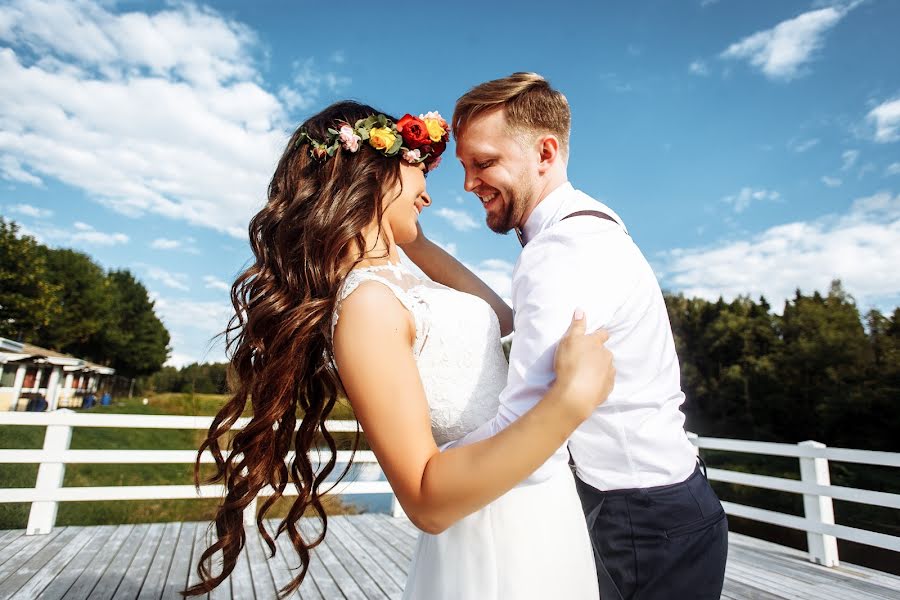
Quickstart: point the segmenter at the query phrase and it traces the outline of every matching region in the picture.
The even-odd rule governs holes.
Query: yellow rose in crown
[[[369,132],[369,142],[372,147],[381,150],[388,150],[393,146],[396,140],[396,136],[389,128],[383,127],[376,128],[372,128]]]
[[[446,131],[442,125],[441,120],[433,118],[426,118],[424,120],[430,138],[432,142],[439,142],[446,133]]]

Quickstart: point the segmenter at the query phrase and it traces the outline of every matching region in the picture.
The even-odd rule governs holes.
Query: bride
[[[307,120],[292,136],[272,178],[266,206],[251,220],[249,234],[255,262],[236,279],[231,294],[235,312],[227,333],[234,378],[233,396],[216,416],[199,451],[210,450],[217,464],[212,480],[225,482],[226,495],[215,517],[216,539],[199,559],[200,582],[184,592],[191,596],[211,591],[232,572],[244,544],[243,511],[266,485],[275,490],[256,515],[258,529],[274,553],[275,547],[262,519],[290,484],[298,494],[275,535],[286,534],[301,558],[301,569],[283,592],[295,591],[305,577],[315,548],[326,535],[328,521],[320,498],[333,482],[324,480],[334,470],[336,443],[324,424],[343,390],[400,504],[421,533],[405,591],[405,598],[598,598],[597,579],[588,535],[571,473],[566,468],[542,483],[513,488],[544,462],[611,391],[614,373],[604,331],[585,335],[583,315],[576,314],[555,355],[556,382],[533,409],[496,436],[471,445],[439,450],[495,416],[507,369],[499,338],[513,327],[511,310],[488,286],[422,236],[417,217],[431,203],[424,176],[439,163],[450,130],[437,113],[393,119],[366,105],[341,101]],[[418,277],[400,263],[398,245],[414,245],[418,255],[436,257],[428,279]],[[320,533],[309,538],[299,529],[299,520],[309,508],[321,519]],[[333,457],[317,471],[307,453],[324,440]],[[253,416],[243,430],[231,431],[249,401]],[[213,559],[221,556],[222,567],[214,572]]]

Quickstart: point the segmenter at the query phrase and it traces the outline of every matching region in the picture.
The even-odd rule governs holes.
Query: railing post
[[[839,566],[839,562],[837,545],[835,536],[816,533],[807,531],[807,539],[811,561],[829,567]],[[834,516],[832,499],[827,496],[803,494],[804,511],[806,518],[827,524],[834,524]],[[800,466],[801,480],[806,483],[811,483],[823,486],[830,486],[830,476],[827,458],[820,458],[800,457]],[[814,441],[799,442],[798,446],[809,448],[825,448],[827,445]]]
[[[402,507],[397,499],[396,495],[392,493],[391,495],[392,501],[392,508],[391,513],[394,518],[406,518],[406,514]]]
[[[691,442],[693,446],[695,455],[699,457],[700,453],[700,449],[697,445],[695,441],[699,438],[699,435],[693,432],[686,431],[686,436]]]
[[[27,535],[48,534],[54,526],[57,514],[58,505],[57,501],[34,501],[31,505],[26,533]],[[65,464],[42,462],[39,467],[35,486],[35,490],[50,491],[58,489],[62,487],[65,471]],[[47,451],[64,451],[69,449],[73,427],[66,425],[47,425],[43,449]],[[57,412],[72,412],[66,408]]]
[[[243,519],[244,527],[248,527],[252,528],[256,527],[257,505],[257,497],[254,497],[250,504],[244,509],[243,515]]]

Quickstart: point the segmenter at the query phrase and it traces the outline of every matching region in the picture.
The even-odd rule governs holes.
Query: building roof
[[[66,367],[70,370],[89,370],[110,375],[116,373],[113,368],[97,364],[87,360],[24,342],[17,342],[0,336],[0,364],[23,361],[27,361],[43,363]]]

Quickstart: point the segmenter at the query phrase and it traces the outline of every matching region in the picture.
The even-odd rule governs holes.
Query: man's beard
[[[489,228],[496,233],[505,235],[515,228],[519,226],[517,222],[521,217],[527,202],[531,194],[531,187],[524,182],[517,189],[506,192],[502,194],[504,205],[502,212],[495,217],[489,212],[486,217],[486,223]]]

